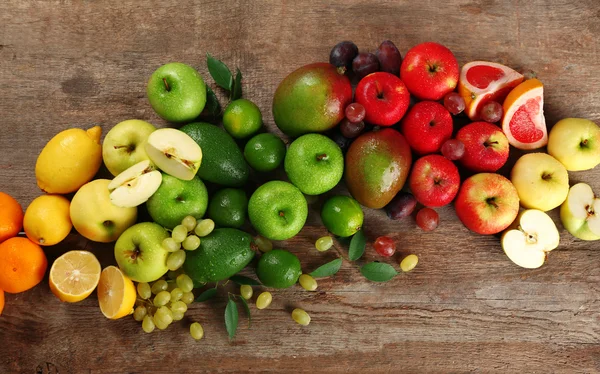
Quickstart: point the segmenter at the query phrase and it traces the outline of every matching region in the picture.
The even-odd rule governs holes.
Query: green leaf
[[[211,288],[202,292],[195,300],[195,302],[203,302],[213,298],[216,294],[217,293],[217,289],[215,288]]]
[[[248,328],[252,327],[251,326],[251,314],[249,306],[247,302],[244,298],[240,296],[239,299],[241,300],[244,307],[244,309],[248,318]]]
[[[386,282],[394,278],[398,273],[394,267],[386,263],[374,262],[369,263],[361,267],[360,271],[364,277],[371,281],[378,282]]]
[[[231,71],[229,69],[223,62],[213,57],[207,52],[207,64],[209,72],[212,77],[215,81],[217,85],[231,92],[233,83]]]
[[[351,261],[355,261],[361,258],[364,253],[366,245],[366,238],[364,234],[363,230],[359,230],[359,231],[355,233],[350,242],[349,251],[349,258]]]
[[[236,302],[230,297],[225,310],[225,324],[230,340],[234,338],[238,325],[238,311]]]
[[[331,276],[337,273],[341,267],[342,263],[342,259],[338,258],[323,265],[318,268],[309,274],[315,278],[319,278]]]
[[[235,80],[233,84],[232,95],[231,99],[234,100],[240,99],[242,96],[242,74],[238,67],[236,74]]]
[[[207,112],[215,118],[219,117],[221,113],[221,106],[216,95],[213,90],[209,87],[207,85],[207,97],[205,107],[203,111]]]
[[[231,277],[228,279],[239,285],[243,285],[260,286],[261,284],[260,282],[254,279],[241,275],[238,274]]]

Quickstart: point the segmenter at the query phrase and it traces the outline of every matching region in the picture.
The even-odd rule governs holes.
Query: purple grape
[[[402,58],[400,53],[394,43],[388,40],[386,40],[381,43],[376,53],[376,57],[378,58],[380,66],[380,71],[387,72],[399,76],[400,66],[402,62]]]
[[[342,41],[333,47],[330,53],[329,62],[333,65],[337,67],[342,67],[348,70],[352,67],[352,63],[354,58],[358,55],[358,48],[353,42],[349,41]]]
[[[348,149],[352,141],[352,139],[347,138],[343,136],[338,126],[327,134],[341,149],[344,153]]]
[[[342,120],[339,127],[341,133],[345,138],[349,138],[349,139],[357,137],[364,129],[365,126],[363,121],[355,122],[351,122],[346,118]]]
[[[354,59],[352,63],[352,69],[358,78],[361,79],[367,75],[375,72],[379,71],[379,61],[376,55],[369,53],[359,53]]]
[[[398,220],[412,214],[417,204],[416,198],[412,194],[400,192],[385,208],[388,217],[394,220]]]

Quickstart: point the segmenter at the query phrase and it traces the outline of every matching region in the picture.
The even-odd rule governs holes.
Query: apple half
[[[521,212],[515,221],[503,234],[501,240],[502,248],[511,261],[524,268],[533,269],[541,267],[546,261],[547,253],[558,247],[560,238],[559,233],[553,221],[545,212],[535,209],[529,209]]]
[[[122,172],[109,183],[108,187],[112,204],[119,207],[135,207],[145,202],[157,191],[161,184],[162,180],[162,174],[152,166],[149,160],[144,160],[134,165]]]
[[[182,180],[192,180],[196,174],[200,166],[202,158],[202,152],[200,146],[188,135],[180,130],[169,128],[164,128],[157,130],[150,134],[145,145],[146,152],[151,161],[160,169],[166,173]]]
[[[567,198],[560,208],[560,216],[564,227],[575,237],[584,240],[590,241],[600,239],[600,198],[596,197],[592,189],[588,184],[582,183],[578,183],[570,188]]]

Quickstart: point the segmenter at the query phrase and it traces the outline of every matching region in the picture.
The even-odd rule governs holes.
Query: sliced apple
[[[162,174],[152,166],[149,160],[144,160],[132,166],[121,173],[110,182],[108,186],[111,201],[115,206],[122,207],[135,207],[147,201],[157,190],[160,186],[162,181]]]
[[[561,207],[560,216],[564,227],[574,236],[580,239],[589,241],[600,239],[600,198],[596,197],[592,189],[588,184],[582,183],[578,183],[570,188],[567,198]]]
[[[513,225],[503,233],[501,241],[502,247],[506,255],[517,265],[522,267],[531,269],[538,268],[543,265],[547,257],[547,253],[556,248],[559,244],[560,237],[556,226],[552,220],[545,212],[535,209],[529,209],[520,213]]]
[[[145,146],[146,152],[152,162],[159,168],[166,173],[183,180],[190,180],[194,178],[200,166],[202,158],[202,152],[200,146],[188,135],[183,132],[176,129],[166,128],[156,130],[150,135]]]

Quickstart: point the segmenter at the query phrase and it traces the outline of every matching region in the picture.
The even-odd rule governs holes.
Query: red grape
[[[370,53],[359,53],[353,60],[352,65],[352,69],[359,79],[361,79],[367,75],[375,72],[379,71],[379,60],[374,54]]]
[[[342,41],[334,46],[331,51],[329,60],[331,64],[337,67],[343,67],[348,71],[352,66],[352,62],[354,58],[358,55],[358,48],[353,42],[349,41]]]
[[[444,106],[451,114],[456,115],[460,114],[464,110],[466,105],[464,99],[461,95],[456,92],[450,92],[444,96],[443,101]]]
[[[439,221],[439,217],[438,213],[434,210],[430,208],[424,207],[417,213],[416,220],[417,225],[424,231],[431,231],[438,227]]]
[[[327,134],[329,138],[333,140],[340,148],[344,153],[346,152],[350,145],[352,141],[352,140],[343,136],[339,127],[336,127]]]
[[[396,250],[396,246],[394,240],[391,238],[386,236],[382,236],[377,238],[373,244],[374,248],[379,255],[386,257],[390,257],[394,254]]]
[[[394,220],[397,220],[412,214],[416,206],[417,202],[415,198],[412,194],[402,192],[395,196],[393,200],[385,207],[388,217]]]
[[[449,139],[443,143],[441,148],[441,152],[443,156],[450,160],[457,160],[463,157],[465,151],[465,147],[463,142],[457,139]]]
[[[363,121],[366,113],[365,109],[363,105],[359,103],[350,103],[345,109],[345,115],[347,119],[351,122],[357,123]]]
[[[491,101],[485,104],[484,104],[481,110],[481,118],[485,121],[491,123],[495,123],[501,120],[503,114],[503,110],[502,105],[495,101]]]
[[[376,54],[380,64],[381,71],[390,73],[399,76],[400,66],[402,62],[402,58],[400,53],[394,43],[388,40],[382,42],[377,51]]]
[[[340,127],[340,131],[343,136],[350,139],[357,137],[364,129],[365,125],[362,121],[355,123],[356,122],[351,122],[346,118],[341,121]]]

